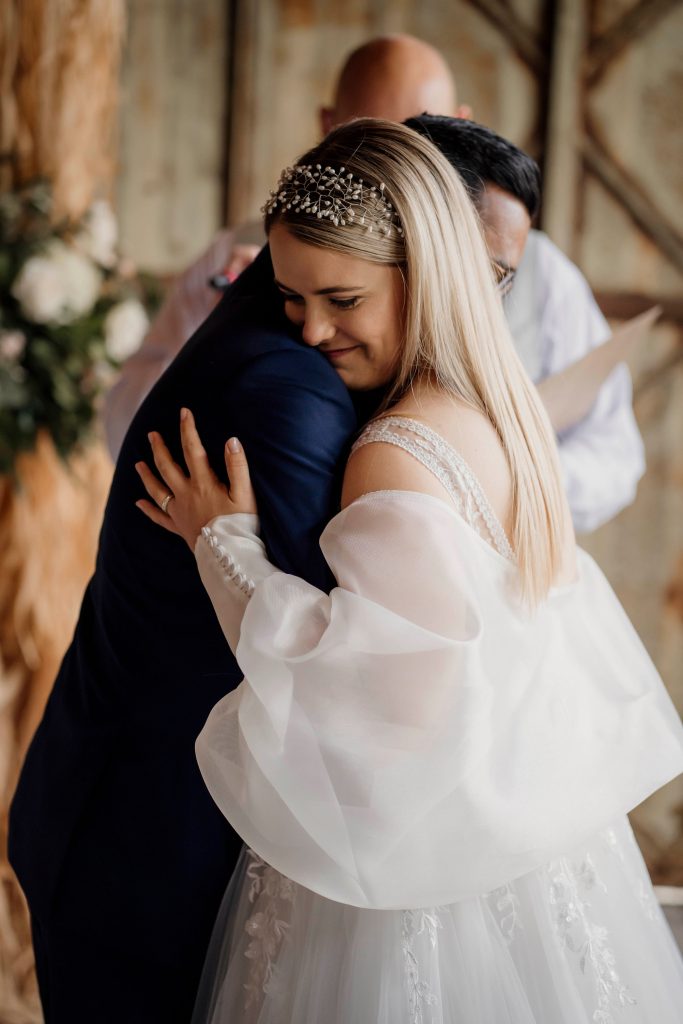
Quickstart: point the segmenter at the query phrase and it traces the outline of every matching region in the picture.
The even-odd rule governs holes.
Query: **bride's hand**
[[[184,408],[180,416],[180,429],[183,452],[190,476],[186,476],[182,469],[174,462],[160,434],[153,432],[149,436],[155,466],[163,482],[159,481],[145,462],[138,462],[135,467],[152,502],[145,500],[136,501],[136,506],[157,525],[184,538],[192,550],[202,528],[216,516],[240,513],[257,513],[257,506],[250,480],[247,460],[241,445],[236,438],[230,438],[225,447],[225,459],[230,485],[228,490],[211,470],[206,452],[198,435],[192,413]]]

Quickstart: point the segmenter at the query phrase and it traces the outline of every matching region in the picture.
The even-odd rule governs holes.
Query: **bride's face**
[[[284,225],[278,223],[270,230],[269,241],[277,286],[284,297],[286,316],[301,329],[302,340],[323,353],[348,387],[354,390],[370,390],[389,383],[394,376],[404,331],[404,285],[400,270],[392,266],[379,264],[304,243],[290,234]]]

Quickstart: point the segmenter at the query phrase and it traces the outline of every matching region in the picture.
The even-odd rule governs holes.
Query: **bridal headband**
[[[328,166],[307,164],[288,167],[282,173],[275,189],[262,209],[264,213],[271,214],[278,208],[330,220],[336,225],[364,225],[368,232],[375,230],[386,236],[403,235],[403,230],[393,204],[384,196],[385,186],[383,182],[378,186],[368,184],[342,167],[338,171]]]

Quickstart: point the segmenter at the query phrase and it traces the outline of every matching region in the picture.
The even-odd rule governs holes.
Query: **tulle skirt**
[[[405,911],[360,909],[323,898],[284,877],[245,848],[225,895],[210,945],[192,1024],[411,1024],[650,1024],[679,1024],[683,1019],[683,961],[655,898],[648,874],[626,819],[558,859],[486,895],[445,906]]]

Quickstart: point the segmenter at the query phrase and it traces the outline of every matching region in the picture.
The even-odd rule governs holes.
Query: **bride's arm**
[[[137,503],[143,512],[160,526],[183,537],[194,552],[201,577],[231,650],[236,653],[242,620],[252,593],[257,585],[278,570],[268,559],[259,534],[259,519],[246,456],[236,438],[227,443],[225,453],[230,489],[226,489],[211,470],[191,413],[185,410],[180,422],[184,457],[190,473],[189,480],[171,457],[160,435],[150,435],[154,462],[163,482],[159,481],[143,462],[137,468],[152,502],[142,501]],[[439,481],[426,469],[395,446],[380,443],[365,446],[354,453],[346,468],[341,508],[346,508],[365,494],[383,490],[401,490],[430,494],[447,500],[448,496]],[[310,621],[321,623],[325,617],[319,613],[329,597],[316,589],[321,605]],[[300,580],[305,592],[305,615],[310,613],[310,587]],[[160,507],[168,493],[174,496],[163,513]],[[306,634],[312,639],[310,629],[306,626]]]

